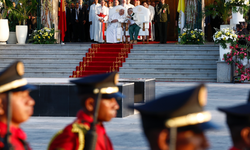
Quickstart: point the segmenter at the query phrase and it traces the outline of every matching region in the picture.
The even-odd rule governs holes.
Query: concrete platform
[[[81,105],[77,95],[77,90],[75,84],[71,84],[69,80],[74,80],[74,78],[26,78],[29,83],[37,86],[38,89],[30,93],[31,97],[35,100],[36,104],[33,116],[63,116],[68,117],[75,116],[78,110],[81,109]],[[134,114],[134,111],[127,108],[129,105],[133,105],[136,102],[144,103],[155,98],[155,79],[119,79],[118,87],[120,92],[125,95],[125,97],[117,100],[120,107],[117,114],[117,117],[126,117]]]

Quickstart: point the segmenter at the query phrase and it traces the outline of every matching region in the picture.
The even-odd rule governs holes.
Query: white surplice
[[[154,7],[150,5],[149,5],[148,9],[150,10],[150,15],[151,29],[151,41],[154,41],[155,39],[155,34],[154,25],[152,24],[153,18],[154,20],[155,11]]]
[[[94,28],[95,32],[94,37],[94,41],[96,41],[102,43],[104,42],[103,35],[103,22],[100,22],[99,19],[101,19],[105,21],[109,20],[108,19],[109,12],[109,8],[105,6],[101,7],[103,6],[100,6],[96,8],[96,19]],[[101,14],[102,14],[106,16],[104,17],[97,16]]]
[[[125,14],[121,16],[119,13],[119,12],[116,13],[111,16],[110,15],[109,22],[110,22],[116,19],[120,22],[112,23],[109,24],[111,25],[107,28],[106,35],[106,39],[107,43],[115,43],[122,42],[122,38],[123,34],[121,26],[121,22],[124,22],[126,18]]]
[[[92,41],[94,38],[95,33],[94,29],[96,18],[95,20],[96,16],[96,8],[101,5],[98,3],[96,4],[92,4],[90,8],[89,15],[89,22],[92,22],[92,25],[90,25],[90,31],[89,29],[90,33],[90,37]]]
[[[127,4],[127,8],[134,8],[135,6],[131,4]]]

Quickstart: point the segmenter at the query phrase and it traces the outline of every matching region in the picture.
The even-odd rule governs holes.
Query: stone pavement
[[[217,106],[229,106],[241,103],[246,102],[250,88],[250,84],[232,84],[212,83],[208,83],[208,102],[206,108],[206,110],[212,111],[213,119],[211,119],[221,127],[221,129],[217,131],[208,131],[207,134],[209,140],[211,144],[210,150],[225,150],[229,148],[231,144],[231,142],[228,131],[225,125],[225,120],[224,115],[216,110]],[[143,135],[142,131],[140,127],[140,118],[139,113],[125,118],[115,118],[110,122],[105,124],[107,132],[111,139],[113,143],[116,150],[147,150],[148,148],[147,143]],[[55,133],[73,120],[74,120],[74,117],[33,117],[28,121],[21,126],[26,132],[28,136],[28,140],[34,150],[45,150],[50,140]],[[184,82],[156,82],[156,97],[166,93],[171,93],[183,90],[193,86],[198,83]]]

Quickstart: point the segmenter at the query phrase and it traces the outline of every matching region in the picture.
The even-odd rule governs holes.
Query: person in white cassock
[[[130,0],[127,0],[126,2],[127,8],[134,8],[135,6],[131,4],[130,5]]]
[[[96,41],[100,43],[103,43],[104,41],[104,32],[105,26],[104,22],[108,20],[109,10],[109,8],[105,6],[105,1],[103,0],[101,0],[101,6],[97,7],[96,10],[96,19],[94,28],[95,32],[94,37],[94,41]]]
[[[150,15],[151,29],[151,41],[152,41],[156,40],[154,38],[154,33],[152,21],[153,21],[155,13],[155,10],[153,6],[149,4],[151,4],[152,3],[148,0],[147,2],[148,4],[148,8],[150,11]]]
[[[113,0],[109,0],[108,3],[108,8],[111,9],[113,8]]]
[[[122,0],[121,7],[122,5],[125,9],[124,8],[125,14],[127,17],[127,11],[129,7],[126,3],[127,3],[126,0]]]
[[[122,42],[122,37],[123,35],[121,26],[120,22],[124,22],[126,18],[126,15],[124,13],[124,9],[120,9],[119,12],[116,13],[111,16],[110,16],[109,20],[111,23],[109,27],[107,28],[106,35],[106,39],[107,43],[115,43]]]
[[[113,4],[113,8],[114,7],[119,5],[119,1],[118,0],[114,0]]]
[[[94,0],[94,4],[91,5],[89,13],[89,18],[90,28],[89,32],[90,30],[90,36],[91,40],[94,40],[95,30],[94,29],[96,18],[95,20],[96,16],[96,8],[101,5],[98,3],[98,0]]]

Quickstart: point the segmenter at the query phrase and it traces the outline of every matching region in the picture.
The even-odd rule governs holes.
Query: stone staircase
[[[213,44],[201,45],[193,45],[159,44],[149,44],[147,45],[135,45],[119,72],[122,79],[123,78],[156,78],[157,81],[197,81],[216,82],[217,76],[217,66],[216,61],[218,61],[219,55],[219,46]]]
[[[0,70],[7,66],[12,62],[16,60],[20,60],[24,62],[25,68],[25,77],[42,78],[68,78],[85,55],[85,54],[91,46],[91,44],[74,44],[58,45],[60,44],[52,45],[35,45],[31,44],[21,45],[10,45],[0,45]]]

